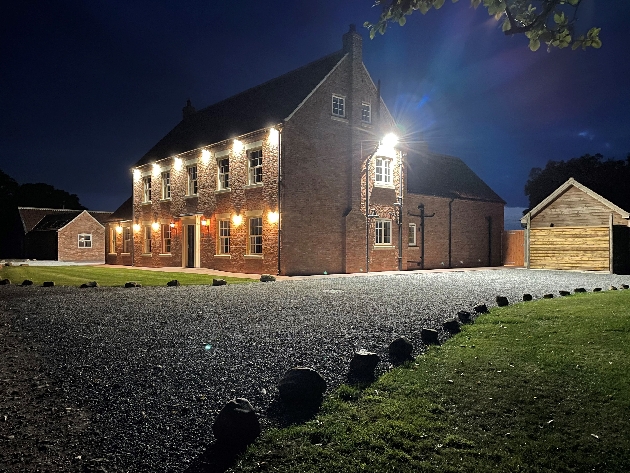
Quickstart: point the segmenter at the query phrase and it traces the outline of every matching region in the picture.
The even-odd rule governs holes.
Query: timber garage
[[[571,178],[551,194],[522,218],[521,222],[526,230],[525,234],[526,238],[526,267],[532,269],[549,269],[603,271],[625,275],[630,269],[630,214],[585,186]]]

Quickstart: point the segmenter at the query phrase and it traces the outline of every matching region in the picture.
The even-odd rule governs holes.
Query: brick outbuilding
[[[395,145],[384,138],[398,129],[362,61],[362,39],[352,26],[343,38],[341,50],[197,112],[189,101],[183,110],[183,120],[134,165],[131,213],[109,222],[107,263],[127,261],[139,266],[204,267],[229,271],[294,275],[375,271],[424,267],[477,266],[500,263],[500,245],[504,203],[460,159],[421,153]],[[411,184],[411,162],[419,162],[415,172],[433,172],[435,162],[459,173],[457,183],[443,179],[437,193]],[[426,243],[419,247],[418,206],[423,203],[436,216],[424,225]],[[115,232],[128,232],[133,244],[125,257],[122,238]]]

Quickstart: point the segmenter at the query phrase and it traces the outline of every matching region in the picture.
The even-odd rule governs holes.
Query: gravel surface
[[[353,350],[363,348],[381,355],[380,372],[390,368],[386,347],[398,335],[406,335],[414,344],[414,355],[424,350],[419,334],[423,327],[440,329],[443,321],[482,302],[494,307],[497,294],[516,302],[529,292],[537,299],[545,294],[582,287],[590,290],[630,282],[630,277],[592,273],[514,270],[484,270],[311,279],[240,285],[86,289],[1,286],[0,296],[0,471],[89,471],[184,472],[213,440],[211,425],[216,414],[231,397],[247,397],[260,414],[263,428],[283,422],[275,384],[286,370],[297,365],[314,367],[327,379],[329,391],[344,381]]]

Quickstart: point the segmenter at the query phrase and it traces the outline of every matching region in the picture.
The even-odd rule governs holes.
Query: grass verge
[[[630,459],[630,291],[609,291],[520,304],[492,310],[440,347],[433,347],[413,362],[389,372],[369,387],[342,386],[326,400],[318,416],[305,424],[267,431],[239,460],[233,471],[317,472],[627,472]]]
[[[187,273],[148,271],[144,270],[81,266],[2,266],[0,270],[0,279],[9,279],[14,284],[20,284],[27,279],[32,280],[35,285],[41,285],[45,281],[53,281],[55,285],[66,286],[78,286],[89,281],[96,281],[101,286],[123,286],[125,282],[132,281],[139,283],[145,286],[165,286],[167,282],[176,279],[183,285],[205,285],[212,284],[213,278],[225,279],[229,284],[250,282],[257,281],[250,279]]]

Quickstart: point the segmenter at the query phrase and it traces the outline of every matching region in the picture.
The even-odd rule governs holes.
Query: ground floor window
[[[110,228],[110,234],[109,249],[109,253],[116,253],[116,241],[117,233],[115,228]]]
[[[129,227],[123,227],[123,248],[122,252],[125,253],[130,253],[131,247],[131,228]]]
[[[416,240],[416,225],[415,223],[411,223],[409,224],[408,235],[408,246],[415,246],[417,245]]]
[[[171,252],[171,228],[169,224],[162,224],[162,253],[166,254],[170,254]]]
[[[391,245],[391,234],[392,236],[391,228],[391,220],[387,219],[377,219],[375,225],[375,241],[376,245]]]
[[[92,246],[92,235],[90,234],[83,233],[78,235],[78,247],[81,248],[91,248]]]
[[[150,253],[152,252],[151,241],[152,240],[151,236],[151,230],[152,232],[151,226],[148,225],[144,227],[144,238],[143,249],[143,253]]]
[[[218,254],[230,254],[230,221],[228,218],[223,220],[219,220],[218,233],[219,231],[218,240]]]
[[[254,217],[249,219],[249,236],[248,253],[253,255],[262,254],[263,251],[262,246],[262,217]]]

